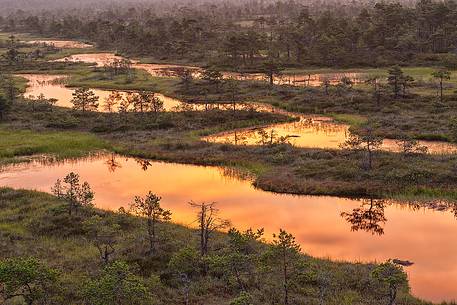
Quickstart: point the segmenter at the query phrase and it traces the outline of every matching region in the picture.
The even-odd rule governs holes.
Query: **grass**
[[[101,149],[109,149],[127,154],[185,163],[225,165],[235,167],[255,176],[255,185],[266,190],[301,194],[364,195],[380,195],[407,198],[444,198],[457,199],[452,182],[457,178],[452,172],[451,165],[455,163],[455,158],[448,156],[404,159],[396,154],[382,154],[376,160],[376,169],[369,174],[360,165],[363,155],[349,156],[345,153],[315,149],[298,149],[287,146],[241,147],[203,143],[199,140],[200,136],[238,127],[254,126],[268,120],[249,119],[238,121],[231,119],[223,124],[218,119],[212,119],[212,114],[204,114],[218,126],[213,126],[197,115],[187,118],[177,115],[163,114],[162,122],[172,122],[172,127],[158,128],[158,124],[139,129],[130,126],[125,130],[112,131],[102,115],[91,115],[86,119],[79,117],[72,131],[51,131],[45,125],[56,118],[49,114],[28,114],[23,111],[15,122],[10,122],[11,126],[20,127],[22,123],[32,130],[23,130],[6,127],[0,128],[0,163],[12,162],[18,157],[36,154],[51,154],[62,158],[79,157]],[[68,272],[73,285],[77,286],[75,279],[86,279],[89,274],[97,273],[100,267],[95,258],[97,254],[96,250],[84,236],[74,236],[65,239],[45,233],[32,242],[30,237],[36,234],[25,222],[17,219],[17,215],[22,215],[33,224],[47,218],[51,209],[62,203],[48,195],[31,192],[1,189],[0,198],[7,200],[0,205],[0,228],[5,235],[19,237],[23,242],[15,245],[14,255],[28,254],[33,246],[39,245],[35,254],[55,267]],[[254,82],[241,83],[240,95],[247,100],[260,100],[291,110],[307,113],[320,111],[333,116],[336,120],[358,126],[366,122],[366,112],[362,115],[358,114],[360,105],[339,105],[337,100],[331,106],[327,97],[318,96],[317,101],[309,102],[307,94],[315,95],[318,90],[273,88]],[[82,65],[70,65],[54,70],[27,70],[36,72],[71,74],[70,86],[125,90],[152,90],[173,96],[183,96],[175,79],[155,78],[138,69],[135,82],[129,83],[123,75],[110,80],[98,70]],[[191,230],[170,224],[174,239],[172,247],[178,248],[195,241]],[[366,273],[366,266],[338,264],[320,260],[311,260],[320,266],[331,265],[332,271],[340,275],[348,268],[359,268]],[[119,245],[131,249],[135,246],[129,241],[141,233],[140,224],[136,224],[133,229],[125,232]],[[428,181],[411,181],[415,186],[398,184],[415,175],[431,175]],[[418,304],[418,301],[403,293],[398,304]],[[3,248],[0,252],[3,256],[11,255],[13,249]],[[95,128],[103,127],[104,131],[96,135],[88,132]],[[131,125],[140,124],[144,119],[132,118]],[[131,258],[123,252],[119,257],[136,261],[138,257]],[[225,98],[222,92],[213,94],[213,98]],[[228,304],[232,295],[228,295],[220,304]],[[200,300],[209,296],[205,293],[194,297]],[[425,75],[429,70],[418,70],[412,72]],[[147,271],[157,274],[165,270],[156,269]],[[191,100],[194,95],[183,97]],[[332,112],[338,106],[340,112]],[[215,291],[219,287],[210,287]],[[101,215],[107,212],[98,211]]]
[[[133,114],[121,120],[116,114],[112,120],[105,114],[88,114],[81,116],[65,110],[48,113],[30,113],[23,109],[16,109],[10,124],[17,129],[29,129],[37,132],[53,128],[58,130],[69,129],[75,132],[96,132],[112,149],[125,154],[176,162],[210,165],[222,165],[242,168],[256,176],[256,185],[264,189],[280,192],[353,196],[362,195],[391,196],[403,192],[410,186],[391,182],[404,180],[403,176],[423,174],[424,168],[432,168],[433,177],[428,181],[411,181],[413,187],[424,188],[428,187],[437,190],[437,194],[446,194],[453,185],[454,176],[449,169],[453,156],[414,158],[408,161],[412,164],[405,164],[401,155],[383,153],[377,169],[368,174],[363,168],[363,154],[350,155],[346,153],[315,149],[299,149],[285,146],[235,147],[224,144],[211,144],[200,141],[200,137],[226,130],[260,125],[287,120],[256,114],[250,118],[248,113],[236,112],[240,117],[232,116],[231,112],[185,113],[165,113],[155,116],[140,117]],[[407,135],[417,139],[453,140],[451,127],[445,125],[455,116],[456,102],[447,101],[446,109],[440,109],[428,98],[412,95],[401,99],[384,101],[378,106],[373,102],[370,94],[356,89],[348,91],[331,88],[328,96],[319,88],[304,88],[281,86],[270,87],[264,82],[238,81],[237,100],[269,103],[286,110],[309,114],[320,114],[333,116],[336,120],[358,127],[369,118],[382,127],[377,131],[380,135],[391,138],[398,138]],[[136,70],[136,78],[130,83],[124,74],[112,78],[102,69],[80,64],[55,63],[46,68],[44,63],[37,71],[44,73],[62,73],[71,75],[69,86],[124,90],[151,90],[189,101],[230,101],[230,94],[224,84],[216,90],[203,81],[195,80],[189,90],[184,90],[179,84],[179,79],[153,77],[143,70]],[[44,146],[21,148],[16,151],[20,154],[55,152],[60,149],[57,144],[54,149]],[[405,72],[426,75],[432,68],[410,68]]]
[[[352,126],[357,127],[362,125],[367,122],[367,118],[364,116],[353,114],[330,114],[330,116],[334,118],[335,121],[348,124]]]
[[[202,142],[199,137],[227,130],[276,122],[287,121],[287,117],[275,117],[270,114],[260,113],[221,111],[178,113],[165,113],[144,116],[132,113],[127,116],[93,113],[80,115],[69,110],[55,108],[52,112],[40,111],[34,112],[25,104],[14,109],[9,124],[16,129],[47,130],[50,126],[58,130],[69,129],[75,132],[94,132],[117,152],[135,156],[181,163],[228,166],[241,168],[255,176],[255,185],[269,191],[305,194],[351,196],[382,196],[389,197],[401,194],[412,187],[434,189],[438,195],[447,194],[457,179],[451,168],[455,158],[451,156],[423,156],[406,160],[401,155],[384,153],[375,161],[376,169],[370,172],[363,169],[364,155],[321,149],[302,149],[282,145],[245,147]],[[450,129],[444,129],[442,121],[448,121],[453,115],[453,111],[439,112],[433,110],[435,106],[425,99],[403,99],[387,103],[381,111],[364,94],[357,91],[338,93],[332,91],[328,97],[319,89],[270,87],[261,83],[241,82],[240,99],[253,100],[263,95],[271,103],[285,109],[306,113],[320,112],[333,115],[337,120],[344,121],[356,127],[363,123],[368,116],[376,114],[383,133],[393,138],[398,137],[407,132],[416,138],[443,139],[449,138]],[[144,83],[125,84],[122,79],[106,80],[103,72],[80,67],[78,85],[103,86],[113,86],[113,82],[118,82],[120,88],[124,89],[158,84],[145,73]],[[199,99],[199,95],[181,91],[175,80],[161,79],[163,86],[175,96],[183,96],[187,99]],[[18,150],[23,154],[40,153],[51,150],[40,147]],[[223,86],[217,93],[209,92],[212,98],[226,100],[226,93]],[[206,86],[203,82],[195,82],[196,93]],[[413,178],[417,176],[431,177],[422,181]],[[56,144],[53,151],[58,153],[60,149]]]
[[[457,202],[457,191],[453,189],[447,190],[439,190],[431,188],[424,187],[420,188],[413,188],[407,189],[400,193],[394,194],[393,199],[408,201],[431,202],[437,199],[435,198],[440,198],[450,202]]]
[[[0,163],[5,163],[12,162],[19,157],[30,156],[38,154],[51,154],[59,158],[72,158],[81,157],[95,151],[105,149],[109,149],[110,145],[96,137],[95,135],[81,132],[69,131],[58,131],[60,132],[44,131],[39,132],[28,130],[19,130],[9,129],[5,127],[0,127],[0,138],[2,139],[0,143]]]
[[[156,232],[160,238],[154,256],[147,255],[146,228],[144,219],[128,215],[93,209],[81,209],[77,215],[69,216],[66,210],[66,203],[50,195],[38,192],[0,188],[0,258],[35,257],[49,266],[58,270],[58,288],[48,295],[48,301],[60,304],[84,304],[83,289],[89,279],[97,279],[104,265],[100,260],[93,236],[85,225],[85,221],[95,215],[107,223],[102,226],[118,225],[119,231],[114,237],[115,252],[110,259],[125,261],[134,273],[147,285],[156,305],[177,305],[183,302],[183,285],[180,279],[182,272],[192,272],[189,284],[189,296],[191,304],[228,305],[240,294],[238,281],[242,281],[243,287],[252,297],[254,304],[266,304],[269,298],[281,299],[282,294],[280,261],[271,256],[271,246],[251,240],[247,242],[248,252],[243,258],[243,266],[237,265],[243,271],[249,263],[249,273],[242,272],[237,282],[234,271],[224,264],[233,250],[226,234],[216,233],[209,241],[209,253],[202,259],[198,253],[199,240],[197,232],[193,229],[171,223],[160,223],[156,225]],[[319,301],[320,293],[319,275],[325,275],[329,284],[322,301],[330,305],[341,304],[341,300],[354,299],[361,305],[385,305],[384,293],[387,287],[370,277],[375,264],[335,262],[325,259],[317,259],[299,253],[289,266],[290,280],[290,298],[299,304],[313,304]],[[400,287],[396,305],[429,305],[413,297],[407,292],[407,283],[403,282]],[[170,262],[183,257],[183,253],[187,253],[182,264],[169,265]],[[7,304],[22,304],[18,298]],[[207,266],[203,272],[203,263]]]
[[[134,81],[128,81],[126,75],[121,75],[111,78],[96,68],[88,68],[77,71],[68,71],[72,74],[66,86],[73,87],[84,87],[115,90],[145,90],[159,92],[165,94],[172,92],[171,88],[179,81],[177,79],[169,78],[153,77],[148,73],[141,69],[135,69],[135,77]]]

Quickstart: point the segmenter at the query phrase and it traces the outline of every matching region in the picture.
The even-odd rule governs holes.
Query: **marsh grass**
[[[153,77],[148,73],[141,69],[134,69],[134,79],[130,82],[126,75],[119,75],[114,77],[110,77],[99,68],[87,67],[86,69],[78,71],[75,73],[71,73],[71,76],[67,84],[68,87],[84,87],[115,90],[143,90],[160,92],[166,95],[171,92],[171,88],[177,84],[178,80],[171,78]]]
[[[147,245],[145,241],[146,227],[144,219],[127,215],[97,209],[81,210],[77,215],[69,216],[65,209],[65,202],[45,193],[5,188],[0,188],[0,257],[34,257],[59,271],[59,289],[50,296],[60,304],[79,304],[84,302],[82,292],[86,281],[99,275],[103,267],[97,250],[83,224],[90,217],[97,215],[103,219],[109,219],[123,228],[116,237],[115,252],[112,259],[126,261],[133,272],[145,280],[155,283],[149,288],[157,304],[177,305],[182,303],[182,286],[179,281],[179,276],[169,269],[168,264],[173,256],[184,249],[198,249],[198,233],[195,229],[172,223],[157,223],[157,232],[165,238],[161,239],[154,256],[144,255]],[[352,284],[360,281],[366,283],[370,280],[370,274],[375,265],[371,263],[332,261],[328,259],[318,259],[302,254],[295,258],[305,267],[303,275],[312,277],[316,272],[326,272],[332,284],[332,293],[325,296],[328,304],[335,305],[346,299],[358,299],[357,303],[363,305],[379,305],[383,304],[379,296],[377,283],[371,282],[368,287]],[[209,264],[209,271],[205,274],[198,272],[199,266],[193,266],[198,271],[193,274],[190,292],[191,301],[196,304],[227,305],[238,295],[239,290],[230,277],[229,272],[220,277],[219,265]],[[275,265],[265,265],[271,263],[254,260],[253,265],[254,270],[262,274],[264,268],[269,268],[266,276],[259,277],[255,285],[245,288],[261,303],[264,294],[280,290],[280,272],[273,272]],[[312,303],[319,297],[319,283],[308,281],[300,284],[300,289],[290,292],[294,299],[301,304]],[[210,250],[207,259],[215,260],[220,259],[229,251],[228,236],[222,232],[217,232],[211,239]],[[399,292],[397,305],[422,305],[429,304],[412,297],[407,290],[407,284],[403,283]],[[268,253],[268,246],[264,243],[255,243],[249,247],[257,253],[259,258]]]
[[[60,158],[73,158],[85,156],[89,153],[104,149],[109,149],[110,145],[92,134],[80,132],[64,131],[59,132],[45,131],[17,130],[0,127],[0,163],[5,163],[12,162],[15,158],[43,154],[51,154]]]

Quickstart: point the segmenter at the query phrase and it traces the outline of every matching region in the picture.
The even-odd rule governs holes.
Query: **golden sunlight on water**
[[[285,74],[274,77],[274,83],[280,85],[304,86],[317,87],[322,86],[326,80],[332,85],[338,84],[342,78],[346,78],[350,80],[355,84],[363,82],[367,76],[366,73],[350,72],[340,73],[307,73]],[[143,69],[153,76],[162,77],[177,77],[177,69],[190,69],[193,73],[194,77],[201,77],[202,68],[193,66],[166,64],[143,64],[133,60],[132,63],[134,68]],[[123,57],[110,53],[93,53],[89,54],[78,54],[69,56],[55,61],[64,62],[66,61],[73,62],[94,63],[98,66],[103,66],[117,60],[123,59]],[[267,81],[265,74],[259,73],[222,72],[224,78],[229,79],[261,81]]]
[[[364,205],[366,209],[369,202],[330,197],[280,195],[257,190],[251,186],[250,182],[225,175],[223,170],[218,168],[151,162],[147,170],[143,170],[140,164],[134,159],[117,156],[101,156],[83,160],[45,164],[37,162],[6,167],[0,170],[0,184],[9,187],[32,189],[48,192],[55,181],[72,171],[79,173],[82,180],[90,182],[96,194],[96,205],[101,208],[115,210],[122,206],[126,207],[135,195],[144,195],[150,190],[163,197],[163,206],[173,211],[173,221],[186,225],[193,225],[196,212],[187,205],[189,201],[216,201],[222,216],[231,220],[234,226],[241,229],[265,227],[267,238],[282,227],[294,234],[305,252],[314,256],[353,261],[383,261],[391,257],[413,261],[415,265],[407,268],[414,295],[439,302],[444,298],[449,300],[457,298],[457,264],[455,258],[457,251],[457,223],[453,213],[444,209],[436,210],[409,206],[391,202],[376,205],[376,209],[385,217],[386,221],[369,221],[357,231],[351,232],[351,225],[341,213],[354,213],[353,209]],[[374,234],[382,230],[382,235]]]
[[[254,128],[238,130],[239,131],[228,132],[205,138],[208,141],[218,143],[225,143],[239,145],[256,145],[269,144],[273,136],[273,142],[283,139],[287,142],[297,147],[338,149],[340,144],[344,142],[349,134],[349,125],[339,124],[326,120],[321,120],[320,118],[306,117],[297,122],[272,125],[264,128]]]
[[[73,93],[75,88],[65,87],[65,82],[66,76],[62,75],[23,74],[22,74],[19,76],[26,78],[28,81],[28,86],[24,95],[26,97],[32,96],[37,97],[41,94],[43,94],[45,98],[53,98],[57,99],[57,106],[66,107],[72,107],[73,105],[71,102]],[[164,108],[166,111],[170,111],[181,105],[181,101],[157,93],[155,94],[164,104]],[[104,102],[113,91],[109,90],[91,89],[99,99],[99,110],[102,111]],[[123,91],[119,91],[124,97],[127,92]]]
[[[67,40],[29,40],[31,41],[26,41],[26,43],[33,44],[48,45],[53,46],[57,48],[68,49],[74,48],[75,49],[80,49],[89,48],[93,47],[93,45],[77,41]]]
[[[57,62],[64,62],[68,61],[71,62],[94,63],[98,66],[103,66],[107,64],[111,63],[116,60],[122,60],[123,58],[122,56],[118,56],[112,53],[90,53],[86,54],[78,54],[70,55],[70,56],[55,60]]]
[[[237,145],[262,145],[272,143],[285,142],[297,147],[310,148],[333,149],[340,149],[350,134],[349,125],[336,123],[328,118],[311,116],[300,115],[296,114],[300,117],[298,122],[271,125],[266,127],[242,129],[234,131],[226,132],[210,136],[204,138],[204,140],[215,143],[223,143]],[[418,144],[427,148],[427,152],[433,154],[451,154],[457,152],[457,146],[451,143],[435,141],[418,141]],[[384,139],[380,149],[386,151],[397,152],[401,152],[400,144],[396,140],[388,139]]]
[[[326,80],[329,85],[337,85],[344,78],[351,80],[353,84],[362,83],[367,76],[365,73],[347,72],[345,73],[306,73],[286,74],[282,74],[274,77],[273,82],[278,85],[304,86],[313,87],[318,87],[323,85]],[[239,80],[245,80],[266,81],[268,80],[265,74],[257,73],[246,73],[228,72],[224,72],[224,78],[231,78]]]
[[[253,145],[266,144],[274,138],[273,142],[282,139],[297,147],[311,148],[338,149],[346,140],[350,134],[348,125],[335,123],[329,117],[308,116],[286,111],[262,104],[252,104],[255,110],[279,113],[300,119],[296,122],[272,125],[264,128],[254,128],[238,130],[215,135],[203,139],[215,143],[225,143],[239,145]],[[20,74],[28,80],[28,86],[24,95],[38,97],[41,93],[46,98],[57,98],[57,106],[72,107],[71,99],[74,88],[65,87],[66,75]],[[165,111],[174,111],[181,109],[205,110],[205,104],[195,105],[188,104],[184,107],[182,101],[156,93],[157,97],[163,102]],[[442,142],[419,141],[419,144],[427,147],[430,153],[457,153],[457,147],[453,144]],[[108,90],[91,89],[99,99],[99,110],[103,112],[103,104],[112,91]],[[381,149],[396,152],[401,151],[395,140],[385,139]],[[249,105],[238,104],[237,107],[248,107]],[[123,96],[126,92],[119,91]],[[216,103],[213,107],[220,107]],[[232,107],[227,103],[227,108]]]

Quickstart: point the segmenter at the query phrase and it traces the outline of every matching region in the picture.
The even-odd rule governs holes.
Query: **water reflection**
[[[242,129],[210,136],[204,139],[210,142],[240,145],[258,145],[285,142],[297,147],[334,149],[339,149],[339,145],[345,141],[349,134],[349,125],[340,124],[327,120],[323,120],[319,117],[313,117],[301,116],[299,120],[295,122],[271,125],[263,128],[254,128]]]
[[[363,83],[368,76],[366,73],[352,72],[346,72],[332,73],[305,73],[285,74],[279,75],[274,77],[274,83],[278,85],[304,86],[315,87],[321,86],[325,83],[332,85],[337,85],[344,79],[349,80],[354,84]],[[202,76],[202,69],[198,67],[193,66],[166,64],[145,64],[132,60],[132,67],[145,70],[153,76],[160,77],[178,77],[183,69],[189,70],[194,78],[199,78]],[[55,61],[64,62],[71,62],[94,63],[96,66],[101,67],[124,58],[112,53],[93,53],[91,54],[80,54],[72,55]],[[224,79],[248,80],[253,81],[268,81],[264,73],[251,73],[227,72],[221,72]]]
[[[347,222],[351,224],[351,231],[357,231],[362,230],[373,234],[382,235],[384,234],[384,230],[383,225],[387,222],[387,218],[385,216],[385,201],[380,199],[376,200],[371,198],[369,199],[362,199],[361,202],[362,202],[361,206],[354,209],[350,212],[342,212],[341,215]]]
[[[112,53],[90,53],[86,54],[76,54],[55,60],[53,61],[58,62],[73,62],[90,63],[94,63],[98,66],[101,67],[109,64],[115,61],[119,61],[123,59],[123,57],[122,56],[118,56]]]
[[[310,87],[319,87],[326,83],[329,85],[337,85],[344,79],[350,80],[354,84],[363,83],[367,77],[367,73],[345,72],[340,73],[319,73],[315,74],[307,73],[283,74],[274,77],[273,82],[277,85],[303,86]],[[240,80],[263,81],[268,81],[267,77],[263,74],[259,73],[247,73],[227,72],[223,72],[224,78],[230,78]]]
[[[30,41],[25,41],[25,43],[37,45],[42,46],[49,46],[62,49],[72,49],[70,48],[79,49],[89,48],[93,47],[93,45],[77,41],[65,40],[28,40]]]
[[[425,205],[418,202],[410,205],[390,200],[382,205],[384,216],[388,221],[382,222],[381,205],[375,202],[329,197],[280,195],[266,192],[253,188],[250,182],[233,172],[211,167],[163,163],[114,155],[106,155],[65,162],[52,162],[53,158],[47,158],[44,163],[36,162],[0,168],[0,185],[44,191],[48,192],[56,180],[72,171],[79,173],[81,178],[88,181],[96,193],[95,204],[101,208],[115,210],[127,204],[136,195],[145,195],[150,189],[163,198],[164,208],[172,210],[175,221],[188,225],[194,221],[194,212],[187,203],[191,200],[198,202],[217,202],[223,218],[230,219],[238,229],[265,227],[265,236],[270,236],[281,227],[294,234],[304,250],[311,255],[351,261],[383,261],[390,258],[409,260],[416,263],[408,269],[413,291],[417,296],[436,301],[456,299],[457,295],[457,264],[455,260],[457,225],[452,205],[438,202]],[[351,220],[362,228],[375,228],[376,219],[384,231],[382,235],[361,229],[351,231],[352,226],[340,213],[352,214]]]
[[[385,215],[385,210],[387,206],[397,205],[397,208],[411,210],[409,211],[417,212],[425,209],[440,212],[447,212],[453,215],[457,220],[457,202],[442,200],[416,201],[405,201],[400,204],[396,201],[385,199],[377,199],[369,198],[365,199],[354,199],[361,202],[361,205],[349,211],[345,211],[340,214],[342,218],[346,220],[351,226],[351,232],[362,231],[368,232],[374,235],[384,235],[384,227],[388,221]]]
[[[24,97],[35,98],[42,96],[47,99],[57,99],[57,106],[69,108],[73,107],[71,101],[76,88],[66,87],[68,80],[68,76],[64,75],[32,74],[18,74],[18,76],[25,78],[28,82]],[[238,110],[250,110],[253,106],[243,103],[218,103],[212,102],[202,103],[204,102],[190,104],[174,98],[169,97],[159,93],[153,93],[156,98],[163,103],[163,111],[207,111],[215,109],[226,110],[230,110],[234,108]],[[112,101],[114,97],[116,103],[110,109],[115,113],[120,105],[120,101],[129,99],[128,106],[132,111],[134,95],[140,94],[134,91],[118,91],[95,89],[91,89],[98,98],[99,106],[98,110],[104,112],[109,112],[105,106],[108,100]],[[259,112],[266,107],[259,108]]]
[[[269,126],[259,129],[243,129],[204,138],[204,140],[217,143],[227,143],[237,145],[258,145],[264,143],[280,143],[285,142],[298,147],[312,148],[339,149],[349,136],[349,126],[332,122],[325,118],[325,120],[315,117],[306,116],[269,107],[274,111],[298,118],[298,122]],[[275,82],[279,84],[304,84],[308,86],[320,86],[325,82],[329,84],[338,84],[343,78],[355,83],[364,82],[367,75],[359,73],[320,73],[322,74],[290,75],[278,76]],[[181,69],[190,69],[195,77],[200,77],[202,69],[195,67],[161,64],[141,64],[132,60],[132,67],[146,70],[154,76],[176,77]],[[124,59],[112,53],[97,53],[95,54],[76,54],[57,61],[65,61],[94,63],[98,66],[102,66]],[[457,153],[457,145],[444,142],[418,141],[419,145],[426,147],[429,153],[448,154]],[[264,74],[225,72],[224,77],[245,80],[260,80],[264,79]],[[394,152],[401,152],[402,148],[396,140],[385,139],[381,149]],[[221,104],[217,103],[211,104],[207,103],[193,106],[185,105],[196,110],[207,110],[215,107],[219,108]],[[255,105],[257,111],[263,111],[267,106]],[[270,141],[265,141],[265,134],[270,134]],[[274,133],[276,137],[275,142],[271,139]]]
[[[71,101],[73,97],[74,88],[70,88],[65,86],[69,77],[62,75],[32,74],[20,74],[20,76],[28,80],[28,86],[24,95],[26,97],[37,97],[41,95],[48,99],[53,98],[57,100],[56,105],[69,108],[73,107]],[[165,111],[174,111],[179,109],[183,103],[179,100],[168,97],[158,93],[153,94],[163,102],[163,107]],[[110,96],[115,91],[97,89],[91,89],[99,99],[99,111],[105,111],[103,106]],[[116,91],[120,94],[120,98],[124,98],[132,92],[122,91]]]
[[[117,156],[115,154],[111,154],[105,162],[106,166],[107,164],[108,170],[109,172],[114,173],[117,169],[122,167],[121,163],[116,160]]]
[[[333,121],[329,118],[303,115],[297,113],[293,114],[285,111],[285,114],[298,118],[297,122],[270,125],[265,127],[257,128],[248,128],[225,132],[205,137],[204,140],[214,143],[220,143],[238,145],[263,145],[276,144],[285,142],[297,147],[310,148],[333,149],[340,149],[342,144],[348,139],[350,134],[349,125],[337,123]],[[418,146],[425,147],[427,152],[433,154],[452,154],[457,153],[457,146],[453,143],[434,141],[417,141]],[[391,139],[384,139],[380,149],[384,151],[397,152],[403,152],[402,144],[399,141]],[[281,112],[277,110],[272,112]]]
[[[261,145],[283,143],[288,143],[294,146],[308,148],[339,149],[341,144],[345,142],[349,135],[349,125],[334,123],[331,118],[319,116],[308,116],[283,110],[272,106],[259,103],[207,102],[185,103],[181,101],[158,93],[153,93],[163,104],[163,111],[207,111],[215,109],[226,110],[238,110],[271,112],[285,115],[298,119],[294,122],[271,125],[261,128],[250,128],[231,131],[206,137],[202,140],[217,143],[225,143],[237,145]],[[42,96],[48,99],[52,98],[57,100],[56,105],[63,107],[73,107],[72,101],[74,88],[65,87],[68,77],[64,75],[20,74],[29,81],[24,97],[37,97]],[[114,92],[118,95],[120,100],[126,99],[131,100],[131,96],[138,93],[123,91],[114,91],[95,89],[91,89],[99,99],[99,110],[107,112],[106,103]],[[427,147],[429,153],[457,153],[457,147],[453,144],[442,142],[418,141],[418,144]],[[403,148],[394,140],[385,139],[381,149],[396,152],[401,152]],[[119,100],[113,110],[120,106]]]

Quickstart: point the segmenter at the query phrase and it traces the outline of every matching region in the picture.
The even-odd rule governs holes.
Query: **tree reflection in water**
[[[114,173],[117,169],[122,168],[122,165],[115,159],[120,155],[112,154],[111,154],[105,162],[108,168],[109,172]],[[135,162],[138,163],[143,171],[147,171],[148,169],[151,165],[151,161],[145,159],[137,158],[136,157]]]
[[[143,171],[147,171],[149,167],[150,166],[152,165],[150,161],[145,159],[137,158],[135,160],[140,166]]]
[[[362,204],[360,207],[353,209],[351,213],[343,212],[342,211],[341,215],[347,222],[351,224],[351,231],[357,231],[362,230],[373,234],[382,235],[384,234],[384,230],[383,226],[387,220],[385,216],[385,207],[386,203],[385,200],[381,200],[375,199],[369,198],[371,199],[362,199]]]
[[[360,199],[361,205],[349,212],[343,212],[340,214],[351,226],[351,231],[365,231],[375,235],[383,235],[386,222],[385,211],[386,206],[396,204],[395,201],[383,199]],[[444,200],[436,200],[432,201],[415,201],[403,202],[401,205],[414,211],[422,209],[428,209],[441,212],[451,212],[457,219],[457,202]],[[247,173],[238,169],[227,167],[220,167],[218,168],[224,177],[237,180],[248,180],[253,181],[254,177]],[[107,165],[109,172],[113,173],[123,166],[116,159],[123,156],[115,154],[109,154],[105,163]],[[66,160],[57,160],[53,158],[45,157],[35,160],[41,164],[48,165],[77,162],[71,159]],[[140,158],[136,158],[135,161],[143,171],[147,171],[152,164],[150,160]],[[106,155],[97,154],[86,158],[90,160],[93,159],[104,158]]]
[[[105,163],[107,165],[109,172],[114,173],[117,169],[122,167],[120,163],[116,161],[116,154],[111,154],[110,156]]]

